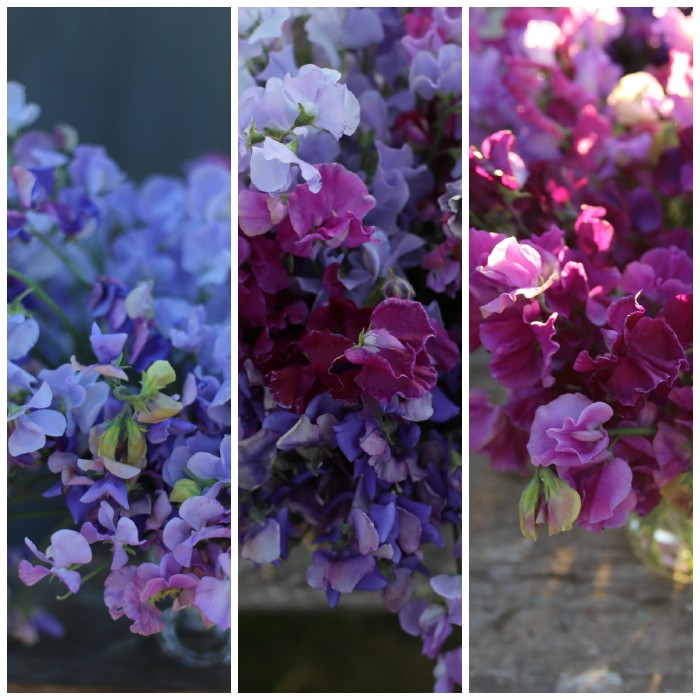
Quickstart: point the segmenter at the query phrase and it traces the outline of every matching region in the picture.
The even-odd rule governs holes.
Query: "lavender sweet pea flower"
[[[74,184],[82,188],[90,198],[106,194],[116,189],[124,181],[124,175],[113,161],[108,157],[104,148],[100,146],[92,146],[82,145],[75,148],[74,159],[68,167],[68,171]]]
[[[593,402],[581,393],[563,395],[536,410],[527,447],[533,464],[544,466],[554,465],[560,468],[568,468],[585,466],[599,462],[607,458],[609,439],[606,431],[601,425],[613,417],[613,410],[609,405],[601,402]]]
[[[15,386],[19,389],[29,389],[36,380],[32,375],[19,367],[15,362],[24,359],[39,339],[39,326],[36,320],[28,318],[21,314],[12,314],[7,317],[7,371],[8,389],[12,390]]]
[[[47,436],[57,437],[63,435],[66,429],[66,418],[57,411],[48,409],[52,400],[52,393],[48,384],[44,382],[24,406],[10,406],[12,412],[8,417],[8,423],[12,423],[12,432],[8,441],[8,450],[13,457],[31,453],[45,446]]]
[[[435,592],[446,600],[448,609],[448,622],[461,626],[462,622],[461,609],[462,611],[462,579],[461,575],[454,575],[454,576],[443,574],[431,578],[430,583],[431,587]]]
[[[231,625],[231,556],[229,552],[225,552],[220,555],[218,560],[222,578],[207,576],[202,577],[197,587],[194,603],[207,618],[222,629],[229,629]]]
[[[262,525],[249,530],[246,534],[240,554],[244,558],[259,564],[276,562],[280,557],[281,553],[281,530],[279,522],[276,519],[268,518]]]
[[[24,86],[17,82],[13,81],[9,81],[7,87],[7,128],[9,137],[13,138],[17,133],[21,129],[32,124],[39,116],[41,111],[39,106],[33,103],[26,103],[26,92]]]
[[[79,532],[63,529],[51,534],[51,544],[47,549],[45,554],[40,553],[35,544],[25,537],[25,543],[36,557],[46,564],[50,565],[50,569],[43,565],[33,566],[26,560],[20,561],[19,577],[27,586],[32,586],[47,576],[53,574],[63,582],[73,594],[80,589],[81,578],[79,573],[70,569],[73,564],[86,564],[92,561],[92,554],[89,543]]]
[[[454,44],[447,44],[439,48],[436,58],[430,51],[419,51],[412,61],[409,73],[409,83],[412,90],[426,100],[432,100],[437,93],[461,93],[461,75],[462,53],[461,47]]]
[[[285,192],[291,189],[295,182],[295,177],[292,170],[293,165],[298,166],[303,179],[308,183],[309,189],[313,192],[318,192],[321,188],[321,177],[318,170],[295,155],[289,147],[270,138],[266,137],[261,148],[257,146],[252,149],[250,165],[250,174],[253,185],[262,192],[272,193]]]
[[[98,520],[100,524],[108,533],[100,534],[91,522],[83,523],[80,532],[86,539],[89,544],[99,541],[112,541],[114,551],[111,567],[112,571],[123,568],[128,562],[128,556],[125,547],[144,544],[146,540],[139,540],[138,530],[134,522],[127,517],[120,517],[115,527],[115,511],[108,502],[102,500],[98,513]]]
[[[107,334],[103,334],[96,323],[93,323],[90,338],[90,342],[94,353],[100,364],[109,364],[118,358],[128,337],[126,333]]]
[[[216,538],[231,538],[231,527],[224,524],[226,508],[213,498],[206,496],[195,496],[187,499],[180,507],[179,515],[168,522],[163,531],[163,541],[166,547],[172,551],[177,562],[184,566],[189,566],[191,561],[193,549],[201,540]]]
[[[105,405],[109,395],[109,385],[103,382],[99,382],[96,375],[88,375],[76,372],[71,365],[66,363],[53,370],[44,369],[39,374],[39,378],[47,382],[53,393],[55,400],[62,400],[67,423],[66,434],[69,438],[75,433],[76,427],[86,435],[95,423],[100,412]]]

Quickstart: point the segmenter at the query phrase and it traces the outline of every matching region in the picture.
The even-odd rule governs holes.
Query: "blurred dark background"
[[[105,145],[109,153],[132,179],[139,181],[153,173],[180,174],[182,162],[212,150],[230,154],[231,108],[231,53],[230,10],[226,8],[8,8],[8,78],[25,84],[28,100],[39,104],[43,111],[35,127],[50,128],[56,123],[66,123],[77,129],[81,143]]]

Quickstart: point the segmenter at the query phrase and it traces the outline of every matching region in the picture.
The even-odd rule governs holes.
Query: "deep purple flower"
[[[326,550],[321,550],[313,553],[306,577],[308,585],[315,589],[324,590],[332,608],[338,603],[340,593],[348,593],[353,591],[364,577],[370,574],[375,568],[375,560],[371,555],[337,556]]]
[[[645,316],[645,309],[637,301],[637,296],[624,297],[612,303],[607,312],[608,324],[612,330],[602,330],[608,351],[593,358],[588,351],[582,351],[575,360],[574,369],[579,372],[590,373],[590,381],[611,394],[614,399],[626,406],[632,406],[661,384],[672,386],[681,368],[687,366],[684,352],[675,334],[663,318],[649,318]]]
[[[553,338],[556,334],[555,323],[558,317],[558,313],[552,313],[545,322],[540,320],[540,308],[537,300],[526,304],[519,303],[491,316],[481,323],[479,331],[482,345],[492,354],[489,369],[493,376],[506,386],[511,387],[533,386],[540,382],[546,387],[555,383],[552,373],[552,360],[560,346]]]
[[[368,394],[378,399],[390,400],[396,393],[405,398],[417,398],[428,392],[436,382],[437,373],[426,350],[427,341],[436,334],[422,305],[413,301],[393,298],[382,302],[372,311],[369,330],[361,336],[359,345],[344,351],[345,359],[363,368],[354,380]]]

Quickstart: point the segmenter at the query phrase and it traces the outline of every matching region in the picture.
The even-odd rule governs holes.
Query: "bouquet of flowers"
[[[282,563],[292,546],[308,551],[307,583],[326,594],[330,607],[355,590],[380,591],[388,610],[398,613],[403,630],[423,639],[423,654],[436,661],[436,691],[447,691],[461,683],[461,640],[450,638],[454,625],[461,625],[461,432],[460,428],[461,232],[461,9],[242,9],[239,13],[239,537],[241,557],[257,565]],[[445,570],[428,569],[423,552],[432,546],[448,550]],[[412,596],[412,580],[429,577],[428,599]]]
[[[163,630],[162,607],[196,608],[206,626],[230,627],[230,160],[214,154],[187,164],[185,179],[155,176],[138,186],[128,180],[101,146],[80,145],[74,129],[61,124],[49,132],[26,130],[39,116],[39,106],[27,102],[23,85],[8,84],[8,445],[10,506],[26,498],[38,487],[45,499],[59,499],[66,522],[40,546],[27,538],[24,558],[18,562],[19,578],[30,587],[49,575],[61,581],[71,595],[78,592],[83,581],[107,569],[103,598],[112,618],[128,617],[133,632],[147,636]],[[15,625],[37,627],[42,620],[20,616]],[[112,557],[103,565],[92,558],[106,546]],[[35,638],[30,629],[22,631],[25,640]],[[56,624],[42,625],[56,633]]]
[[[692,477],[692,18],[678,9],[505,8],[472,10],[470,34],[470,352],[482,348],[490,355],[488,371],[508,392],[504,403],[498,404],[483,390],[470,394],[470,448],[487,456],[495,470],[535,471],[520,500],[520,525],[525,536],[537,539],[537,525],[546,525],[550,535],[578,526],[594,532],[624,525],[632,514],[646,516],[660,503],[671,503],[690,518]]]

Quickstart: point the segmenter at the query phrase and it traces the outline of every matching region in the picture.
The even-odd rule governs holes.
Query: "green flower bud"
[[[540,509],[536,521],[539,524],[547,523],[550,536],[572,529],[573,525],[579,514],[581,506],[581,499],[578,492],[561,479],[557,478],[551,470],[540,468],[539,473],[543,483],[545,502],[544,507]]]
[[[146,455],[147,448],[147,444],[143,429],[130,417],[125,422],[126,427],[127,447],[127,463],[134,466],[139,466]]]
[[[520,528],[523,535],[535,541],[537,540],[537,533],[535,521],[537,510],[541,492],[541,483],[539,478],[536,474],[523,491],[520,499],[519,506]]]
[[[175,483],[169,498],[172,503],[180,503],[193,496],[197,496],[201,495],[201,488],[193,479],[180,479]]]
[[[138,422],[149,424],[158,423],[176,415],[182,410],[183,406],[180,402],[160,392],[158,392],[145,402],[145,410],[140,410],[136,412],[135,417]]]
[[[141,394],[143,398],[148,399],[156,393],[176,380],[176,375],[174,370],[168,361],[162,360],[158,360],[151,365],[143,374],[141,384],[142,385]]]
[[[99,438],[98,451],[98,456],[105,457],[111,459],[115,459],[116,453],[121,435],[121,419],[118,417],[109,423]]]

